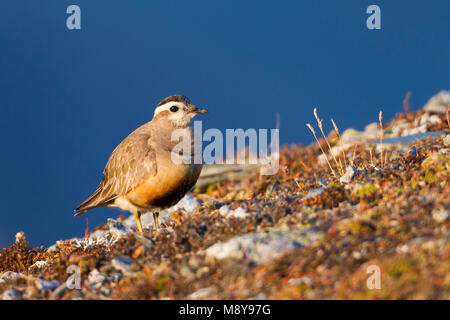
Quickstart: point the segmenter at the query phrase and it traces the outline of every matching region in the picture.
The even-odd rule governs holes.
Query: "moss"
[[[206,189],[206,193],[209,193],[218,189],[218,185],[215,183],[211,183],[213,184],[209,184]]]
[[[369,182],[358,188],[353,192],[357,193],[355,194],[361,197],[362,196],[370,195],[370,194],[374,193],[377,189],[375,185],[373,183]]]
[[[409,261],[405,260],[399,260],[395,261],[392,267],[389,271],[389,275],[393,276],[394,277],[399,277],[406,272],[407,272],[411,270],[411,266]]]
[[[22,240],[4,249],[0,253],[0,274],[7,271],[20,272],[26,272],[31,265],[35,263],[35,258],[42,250],[31,248],[26,240]]]

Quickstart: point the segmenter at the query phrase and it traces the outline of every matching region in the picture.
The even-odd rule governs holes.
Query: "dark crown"
[[[156,108],[169,102],[182,102],[186,104],[190,104],[191,103],[189,98],[183,95],[181,95],[175,94],[164,99],[160,102],[158,104],[156,107]]]

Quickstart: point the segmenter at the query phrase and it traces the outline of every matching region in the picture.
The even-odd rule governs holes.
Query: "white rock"
[[[445,138],[443,140],[444,145],[448,147],[450,146],[450,134],[447,134]]]
[[[379,124],[375,122],[369,124],[365,127],[364,134],[364,138],[367,139],[376,139],[380,137],[380,131]]]
[[[202,288],[189,295],[188,298],[194,300],[202,299],[210,297],[216,292],[216,289],[211,287],[206,287],[208,288]]]
[[[396,248],[396,252],[399,253],[407,253],[409,250],[409,246],[406,244],[402,245],[401,245],[397,247]]]
[[[249,216],[250,215],[246,210],[246,209],[242,207],[238,207],[238,208],[234,210],[230,209],[227,205],[223,205],[225,206],[220,207],[219,212],[220,215],[228,219],[229,218],[245,218]]]
[[[97,269],[93,269],[89,274],[88,279],[88,285],[93,288],[97,288],[101,287],[102,284],[108,281],[110,281],[113,279],[110,277],[108,277],[99,272]]]
[[[295,278],[291,278],[288,282],[289,285],[298,285],[305,284],[309,286],[312,284],[312,280],[308,277],[304,276],[303,277]]]
[[[392,134],[388,136],[392,137],[396,137],[402,135],[404,131],[410,129],[411,126],[409,122],[408,121],[404,119],[399,119],[392,128]]]
[[[89,234],[89,239],[95,240],[103,238],[108,236],[109,235],[109,231],[105,230],[97,230]]]
[[[269,300],[269,298],[265,295],[261,293],[260,293],[255,296],[249,299],[252,300]]]
[[[445,133],[444,131],[432,131],[434,132],[415,133],[410,135],[404,136],[394,137],[383,139],[383,144],[384,146],[389,145],[405,145],[409,144],[414,143],[421,139],[427,139],[425,138],[430,137],[432,138],[437,137]],[[371,141],[367,142],[367,144],[372,145],[377,145],[377,147],[380,143],[380,139],[376,141]]]
[[[357,169],[350,165],[346,169],[346,171],[344,175],[340,177],[340,182],[343,183],[347,184],[352,180],[353,176],[357,173]]]
[[[0,283],[3,283],[7,281],[12,281],[18,279],[27,277],[23,274],[21,273],[11,272],[13,271],[8,271],[0,275]]]
[[[258,264],[263,264],[281,256],[283,254],[302,247],[309,242],[317,240],[321,236],[310,230],[301,229],[291,231],[278,229],[273,231],[269,230],[266,232],[246,234],[241,236],[237,236],[225,242],[219,242],[206,249],[206,255],[219,259],[230,258],[241,259],[245,257]]]
[[[421,127],[425,126],[429,124],[438,124],[442,122],[440,118],[435,114],[431,115],[427,112],[423,114],[422,115],[422,116],[414,121],[415,126],[417,127]]]
[[[116,220],[109,218],[108,217],[107,223],[109,228],[109,232],[113,235],[119,238],[125,236],[130,233],[132,232],[132,230]]]
[[[359,251],[353,251],[352,253],[352,257],[357,260],[361,259],[362,255]]]
[[[305,199],[314,198],[318,196],[323,193],[326,188],[324,187],[319,187],[321,188],[317,188],[310,191],[308,193],[304,198]]]
[[[188,194],[187,194],[175,205],[167,210],[170,212],[173,212],[177,210],[184,210],[184,212],[188,214],[192,214],[195,209],[200,206],[201,202],[196,198]]]
[[[31,264],[30,268],[36,267],[37,268],[41,268],[45,266],[46,264],[47,266],[48,261],[36,261],[32,266]]]
[[[449,217],[449,213],[447,209],[444,208],[446,207],[441,206],[437,208],[435,208],[432,212],[432,216],[435,221],[439,223],[442,223],[446,221]]]
[[[404,130],[402,134],[402,136],[412,136],[425,133],[427,132],[427,126],[428,125],[424,124],[423,125]]]
[[[46,291],[52,290],[58,287],[59,286],[59,282],[55,280],[46,280],[38,279],[34,281],[38,289]]]
[[[53,291],[51,295],[52,299],[61,299],[66,291],[71,289],[68,288],[68,287],[66,282],[64,282],[60,285]]]
[[[341,136],[341,138],[344,144],[352,144],[360,142],[364,140],[364,133],[356,130],[352,128],[348,128],[350,129],[346,129]]]
[[[443,90],[429,99],[429,100],[423,108],[424,110],[432,113],[436,113],[445,114],[450,106],[450,90],[446,91],[447,90]]]
[[[14,289],[10,289],[12,290],[7,290],[3,292],[2,296],[2,300],[20,300],[21,298],[21,293]]]
[[[129,257],[124,255],[114,258],[111,262],[112,266],[116,269],[120,271],[125,275],[128,275],[133,274],[132,269],[132,264],[133,260]]]

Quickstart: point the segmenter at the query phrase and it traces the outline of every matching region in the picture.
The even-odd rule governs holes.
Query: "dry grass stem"
[[[374,166],[373,159],[372,149],[369,149],[370,157],[370,162],[372,166]]]
[[[351,165],[354,166],[354,159],[356,155],[356,149],[357,145],[355,143],[352,156],[351,161]]]
[[[405,97],[403,101],[403,105],[405,114],[407,114],[411,112],[411,107],[409,103],[410,97],[411,97],[411,93],[412,92],[408,91],[405,96]]]
[[[382,169],[384,165],[383,162],[383,137],[384,135],[382,121],[382,111],[379,111],[379,116],[380,134],[380,166]]]
[[[325,152],[322,147],[322,146],[317,137],[314,129],[308,122],[306,125],[310,130],[313,134],[313,135],[317,142],[321,150],[324,155],[328,165],[332,172],[335,177],[337,176],[329,161],[327,156]]]
[[[342,164],[338,163],[338,162],[324,133],[323,128],[322,121],[318,116],[317,111],[317,107],[316,109],[315,107],[313,112],[318,124],[319,128],[326,143],[329,149],[330,153],[331,154],[336,165],[342,176],[344,174],[343,167],[342,169]]]
[[[446,112],[446,117],[448,126],[450,129],[450,118],[449,114],[450,112],[450,108],[448,108]]]
[[[338,127],[332,118],[331,121],[336,132],[341,145],[342,150],[342,154],[344,161],[345,168],[347,168],[347,166],[345,150],[342,138],[341,139],[340,133]]]

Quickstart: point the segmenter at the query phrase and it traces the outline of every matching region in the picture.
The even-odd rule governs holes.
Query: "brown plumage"
[[[157,222],[158,212],[177,203],[195,184],[202,168],[202,164],[194,164],[193,158],[194,154],[191,121],[196,114],[206,112],[206,110],[197,108],[191,104],[187,97],[179,95],[173,95],[163,100],[157,105],[153,119],[140,127],[133,132],[117,146],[111,155],[104,170],[104,176],[95,192],[75,209],[75,216],[80,215],[93,208],[108,206],[114,206],[134,213],[139,231],[142,231],[139,218],[142,212],[154,211],[155,225],[157,229]],[[174,163],[172,150],[180,141],[172,141],[172,132],[177,129],[182,130],[190,139],[190,163]],[[181,157],[184,153],[177,153]]]

